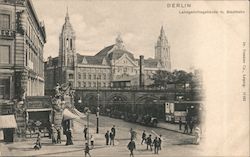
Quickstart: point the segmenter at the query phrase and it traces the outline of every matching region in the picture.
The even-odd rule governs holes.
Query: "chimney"
[[[139,79],[139,85],[140,87],[144,87],[144,73],[143,75],[144,67],[143,69],[144,65],[144,56],[142,55],[140,55],[140,59],[139,64],[140,68]]]

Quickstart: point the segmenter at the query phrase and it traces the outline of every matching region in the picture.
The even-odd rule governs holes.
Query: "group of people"
[[[116,131],[115,126],[114,124],[110,131],[108,129],[106,133],[105,132],[106,145],[113,145],[114,147],[114,142],[116,134]],[[92,134],[90,137],[91,147],[90,149],[90,147],[87,141],[85,144],[85,150],[84,148],[85,157],[87,156],[87,155],[91,157],[90,152],[91,148],[93,149],[94,145],[94,138]],[[85,125],[83,132],[84,132],[84,137],[86,141],[88,139],[87,134],[88,136],[88,129]]]
[[[110,131],[108,129],[107,132],[105,133],[106,145],[114,145],[115,135],[116,137],[116,131],[115,126],[114,124]]]
[[[150,133],[148,137],[147,136],[145,130],[144,130],[142,134],[142,139],[141,144],[142,146],[145,142],[147,146],[147,148],[145,149],[149,150],[149,147],[152,152],[154,146],[154,153],[157,154],[158,154],[159,150],[161,150],[162,136],[162,135],[157,136],[153,139],[152,140],[152,136]],[[127,146],[127,147],[130,151],[130,156],[132,156],[133,157],[134,155],[133,151],[136,149],[136,145],[134,141],[134,140],[136,136],[132,134],[136,133],[135,134],[137,133],[131,128],[130,132],[131,136],[131,139]]]
[[[161,150],[162,136],[162,135],[157,136],[153,139],[152,140],[152,136],[150,133],[149,135],[146,139],[146,136],[145,129],[142,134],[142,140],[141,144],[143,144],[143,142],[145,142],[147,146],[146,150],[147,149],[148,151],[149,147],[152,152],[152,147],[154,147],[154,153],[157,154],[158,154],[158,151]]]
[[[53,123],[50,130],[50,136],[52,140],[52,144],[61,143],[61,133],[60,128],[58,128],[54,127]]]
[[[194,121],[190,120],[191,121],[186,121],[184,124],[184,132],[183,133],[189,134],[188,133],[192,134],[193,132],[194,125]],[[179,120],[179,130],[182,130],[182,125],[183,123],[181,117]]]
[[[51,128],[49,130],[49,135],[52,141],[52,145],[53,144],[61,143],[61,133],[60,128],[55,128],[53,124],[52,124]],[[38,150],[42,148],[41,139],[41,134],[39,131],[37,134],[37,137],[34,148],[36,150]],[[65,133],[67,138],[66,145],[69,145],[73,144],[72,139],[72,135],[70,129],[69,131]]]

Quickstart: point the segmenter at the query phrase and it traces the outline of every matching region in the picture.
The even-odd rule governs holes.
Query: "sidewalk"
[[[184,124],[183,124],[181,129],[183,130],[179,130],[179,124],[173,124],[165,122],[160,122],[157,124],[157,128],[160,128],[165,129],[171,131],[173,131],[179,133],[183,133],[184,131]],[[188,135],[195,136],[192,134],[186,134]],[[194,133],[194,128],[193,131]]]

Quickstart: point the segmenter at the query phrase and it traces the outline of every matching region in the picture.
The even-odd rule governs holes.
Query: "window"
[[[73,74],[69,74],[69,79],[73,79]]]
[[[96,79],[96,74],[94,74],[93,77],[93,79]]]
[[[91,79],[91,74],[89,74],[88,77],[88,79]]]
[[[28,53],[26,48],[25,59],[26,66],[28,66]]]
[[[127,67],[124,67],[123,72],[126,73],[127,71]]]
[[[86,88],[86,82],[82,82],[84,88],[85,86]]]
[[[72,50],[72,39],[70,39],[70,50]]]
[[[0,78],[0,99],[10,99],[10,82],[9,78]]]
[[[81,79],[81,74],[79,72],[78,77],[78,79]]]
[[[4,45],[0,45],[0,64],[9,64],[10,62],[10,46]]]
[[[88,82],[88,87],[91,87],[91,82]]]
[[[6,14],[0,14],[0,28],[3,29],[10,29],[10,15]]]
[[[98,79],[101,79],[101,74],[98,74]]]
[[[78,82],[78,87],[81,87],[81,82]]]
[[[94,85],[95,88],[96,86],[96,82],[95,81],[93,85]]]
[[[106,77],[106,74],[103,74],[103,78],[105,81]]]
[[[86,73],[83,73],[83,79],[86,79]]]

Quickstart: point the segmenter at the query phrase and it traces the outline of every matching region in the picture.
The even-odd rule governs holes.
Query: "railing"
[[[139,91],[165,91],[182,92],[189,92],[192,90],[189,88],[185,89],[179,88],[165,88],[149,87],[142,87],[134,86],[132,87],[125,87],[121,88],[113,87],[98,87],[100,91],[101,90],[109,90],[120,91],[124,90]],[[76,90],[97,90],[96,87],[75,87]]]

